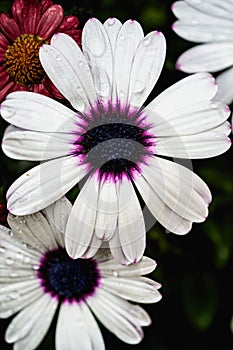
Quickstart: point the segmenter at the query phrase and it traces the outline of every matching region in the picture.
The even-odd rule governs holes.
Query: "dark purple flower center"
[[[41,285],[46,293],[50,293],[53,297],[57,297],[61,302],[65,300],[78,302],[82,300],[87,296],[92,295],[99,284],[100,277],[100,273],[97,267],[97,262],[93,259],[73,259],[69,257],[64,248],[59,248],[46,252],[42,257],[37,275],[41,282]]]
[[[145,157],[152,155],[151,148],[154,144],[153,136],[148,131],[150,126],[143,124],[145,117],[140,110],[133,109],[128,106],[122,106],[119,102],[115,104],[109,103],[107,105],[98,104],[90,110],[89,114],[82,114],[81,116],[84,120],[87,126],[83,127],[82,131],[78,133],[78,137],[74,143],[75,147],[73,154],[85,156],[85,160],[94,171],[99,170],[100,175],[106,177],[121,178],[123,174],[131,177],[133,169],[139,171],[140,167],[140,163],[144,161]]]

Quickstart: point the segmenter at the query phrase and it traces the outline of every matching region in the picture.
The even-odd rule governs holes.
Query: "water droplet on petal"
[[[13,291],[9,293],[9,297],[14,300],[15,299],[19,298],[20,294],[19,296],[19,292],[15,291]]]
[[[38,265],[34,265],[33,264],[32,269],[36,271],[39,270],[39,266]]]
[[[107,20],[107,24],[110,26],[114,25],[115,22],[115,18],[110,18]]]
[[[19,274],[15,271],[10,271],[9,274],[10,277],[13,278],[17,277],[18,275]]]
[[[30,261],[30,257],[27,257],[27,255],[24,259],[25,264],[26,263],[29,263]]]
[[[7,265],[11,265],[15,262],[14,261],[11,257],[7,257],[5,261]]]
[[[1,246],[0,248],[0,252],[1,254],[5,253],[6,249],[5,247]]]
[[[142,81],[136,80],[133,87],[134,92],[141,92],[145,89],[145,85]]]
[[[114,270],[113,269],[112,273],[114,277],[118,277],[119,275],[118,271]]]
[[[20,259],[19,260],[23,259],[23,254],[20,252],[19,251],[16,255],[16,259]]]
[[[210,106],[211,109],[216,109],[218,106],[218,104],[214,102],[211,102],[209,106]]]

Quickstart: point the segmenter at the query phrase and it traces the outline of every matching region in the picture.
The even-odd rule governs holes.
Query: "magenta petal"
[[[14,85],[15,85],[14,82],[8,82],[10,83],[4,86],[6,87],[0,88],[0,102],[1,102],[5,99],[6,95],[12,91],[13,91]]]
[[[79,21],[77,17],[73,16],[65,16],[63,20],[63,21],[59,27],[59,32],[65,32],[67,30],[76,29],[78,27],[79,23]]]
[[[12,18],[7,14],[3,13],[1,13],[0,16],[0,28],[7,37],[13,41],[20,35],[19,27],[18,26],[14,19]]]
[[[47,39],[53,35],[57,30],[57,29],[62,22],[63,18],[63,10],[61,6],[59,5],[54,5],[50,7],[46,10],[46,11],[42,16],[38,24],[37,31],[37,35],[38,35],[44,39]]]
[[[9,44],[9,43],[8,41],[2,33],[0,33],[0,48],[6,50]]]
[[[4,70],[0,72],[0,89],[2,89],[10,79],[9,75],[6,71],[5,68]]]
[[[53,5],[53,1],[49,0],[42,0],[41,3],[41,13],[43,14],[47,9]]]
[[[15,0],[12,5],[12,14],[16,22],[18,23],[20,31],[20,34],[34,34],[36,29],[37,24],[40,18],[41,13],[40,12],[40,5],[38,1],[39,0]]]

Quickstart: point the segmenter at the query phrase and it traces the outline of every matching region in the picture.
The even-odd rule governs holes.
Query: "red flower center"
[[[35,35],[24,34],[20,36],[14,41],[12,45],[8,46],[5,56],[5,67],[8,73],[13,80],[18,84],[28,86],[41,83],[45,77],[45,73],[39,59],[39,49],[43,44],[47,42],[40,37]]]

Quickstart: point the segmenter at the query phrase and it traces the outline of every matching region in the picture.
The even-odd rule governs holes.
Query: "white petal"
[[[104,23],[103,25],[107,33],[111,44],[113,56],[115,53],[115,46],[117,38],[119,32],[121,27],[122,27],[122,23],[116,18],[108,18]]]
[[[7,318],[25,307],[39,298],[44,294],[40,288],[39,289],[38,281],[34,279],[34,280],[21,281],[13,283],[12,282],[8,284],[4,283],[4,285],[1,289],[1,293],[0,297],[1,301],[0,310],[0,318]]]
[[[178,109],[184,108],[196,103],[198,103],[207,100],[211,100],[217,92],[217,86],[213,77],[213,76],[207,73],[196,73],[181,80],[170,87],[163,92],[158,96],[147,106],[148,110],[151,110],[162,117],[169,114],[171,115]],[[153,122],[154,120],[150,121]]]
[[[179,57],[176,64],[176,67],[181,70],[188,73],[200,72],[204,71],[213,72],[219,71],[228,67],[233,64],[233,42],[215,42],[213,43],[206,43],[195,47],[188,50]]]
[[[134,59],[137,48],[140,42],[144,36],[143,31],[140,25],[137,21],[131,20],[127,20],[122,26],[119,32],[117,37],[115,53],[114,58],[115,76],[117,87],[117,95],[121,102],[126,103],[129,99],[129,90],[130,78]]]
[[[91,339],[93,335],[90,334],[90,329],[87,328],[91,326],[86,323],[86,319],[85,315],[87,311],[83,303],[76,304],[62,303],[59,313],[56,331],[56,349],[59,350],[69,349],[70,350],[75,350],[79,349],[85,350],[98,349],[98,347],[92,347],[93,342]],[[98,336],[98,339],[100,345],[100,349],[103,347],[99,340],[100,336],[97,332]]]
[[[70,36],[63,33],[58,33],[53,36],[51,41],[51,45],[61,53],[66,59],[75,71],[76,73],[76,79],[78,79],[81,86],[85,92],[90,104],[93,104],[97,99],[92,77],[90,69],[88,65],[85,57],[78,45]]]
[[[56,101],[43,95],[31,92],[13,92],[7,96],[1,105],[1,116],[10,123],[21,128],[37,131],[48,132],[70,132],[74,130],[75,122],[79,122],[79,117],[75,112]]]
[[[225,105],[219,102],[215,101],[209,101],[207,100],[192,104],[183,108],[178,106],[177,105],[177,110],[167,114],[164,112],[163,116],[160,116],[152,112],[145,109],[145,114],[150,115],[150,119],[154,118],[154,127],[149,130],[157,137],[177,136],[190,135],[196,134],[213,129],[217,127],[223,123],[228,119],[230,112],[229,108]]]
[[[114,260],[109,260],[99,263],[99,267],[103,276],[114,276],[127,277],[131,277],[139,275],[144,275],[150,273],[155,269],[156,265],[155,261],[147,257],[143,256],[143,257],[138,263],[129,265],[126,267],[116,263]]]
[[[193,172],[176,163],[156,157],[153,158],[149,166],[144,166],[143,173],[147,181],[160,198],[170,209],[180,216],[191,222],[200,222],[204,221],[208,214],[208,209],[207,209],[211,196],[208,188],[202,180],[197,181]],[[201,195],[199,192],[199,187],[201,184]],[[208,195],[208,201],[206,199]]]
[[[143,176],[139,176],[134,179],[137,187],[148,207],[158,221],[170,231],[179,234],[186,234],[191,228],[191,222],[199,222],[204,220],[208,212],[207,207],[211,200],[211,195],[209,190],[205,183],[195,174],[185,167],[167,160],[156,157],[150,160],[150,165],[143,168]],[[142,177],[145,176],[146,180]]]
[[[88,259],[93,257],[97,253],[99,249],[102,244],[102,241],[98,239],[95,235],[94,233],[89,243],[89,245],[83,253],[82,256],[82,258]]]
[[[176,17],[182,20],[197,21],[205,22],[208,26],[209,23],[216,23],[215,21],[221,20],[221,18],[228,19],[226,18],[232,19],[231,13],[233,10],[233,4],[229,1],[216,0],[206,1],[204,0],[195,2],[195,1],[186,0],[184,1],[178,1],[172,4],[172,10]]]
[[[88,247],[90,243],[92,237],[94,233],[95,222],[96,220],[97,202],[99,190],[99,184],[96,175],[89,177],[85,184],[81,190],[74,204],[69,217],[67,224],[65,235],[65,243],[68,254],[74,259],[79,258],[84,254]],[[98,248],[96,246],[96,251]]]
[[[124,299],[135,302],[144,303],[151,303],[158,302],[161,298],[160,294],[154,286],[144,282],[137,279],[137,277],[131,278],[112,277],[110,278],[102,279],[102,288],[107,291]]]
[[[44,337],[48,330],[54,316],[57,307],[58,301],[52,298],[48,295],[43,295],[42,297],[25,308],[15,317],[8,327],[6,333],[6,341],[10,343],[14,343],[14,349],[23,350],[32,350],[36,348],[40,343]]]
[[[129,262],[134,263],[138,261],[142,258],[145,248],[146,243],[145,240],[145,235],[146,231],[142,211],[136,194],[132,184],[128,179],[122,181],[119,185],[119,207],[118,222],[120,243],[121,243],[124,254]]]
[[[94,18],[90,18],[86,23],[83,29],[82,34],[82,47],[84,54],[86,57],[91,69],[95,87],[98,96],[100,100],[108,100],[111,95],[112,89],[113,60],[111,44],[110,43],[109,38],[101,22]]]
[[[190,41],[197,42],[225,41],[231,41],[233,32],[233,25],[231,20],[214,17],[210,18],[204,18],[200,17],[195,20],[185,20],[177,21],[173,24],[172,28],[175,32],[177,34],[183,38]]]
[[[70,156],[68,157],[55,159],[41,164],[33,168],[18,178],[8,190],[7,195],[7,202],[9,211],[16,215],[26,215],[40,210],[48,206],[55,201],[60,198],[74,186],[78,182],[84,177],[88,170],[85,165],[79,165],[76,157]]]
[[[230,148],[231,144],[230,140],[225,133],[219,133],[217,128],[210,131],[205,132],[193,135],[188,135],[176,137],[158,138],[156,140],[156,153],[165,156],[182,158],[191,159],[200,159],[213,157],[221,154],[225,152]],[[226,128],[228,128],[228,123],[226,123]]]
[[[133,61],[132,72],[131,71],[130,81],[129,100],[132,105],[137,106],[141,106],[145,101],[149,95],[157,81],[159,77],[164,63],[166,52],[166,42],[164,37],[161,32],[151,32],[140,42]]]
[[[71,203],[66,197],[62,197],[62,198],[53,203],[49,206],[44,209],[43,213],[46,217],[51,227],[51,229],[53,233],[58,245],[62,247],[64,247],[64,240],[65,230],[70,213],[72,208],[72,204]]]
[[[103,338],[98,325],[95,319],[90,311],[88,307],[85,303],[81,303],[82,315],[87,328],[92,345],[91,350],[104,350],[105,348]]]
[[[101,289],[96,292],[94,298],[90,298],[86,301],[96,316],[106,328],[110,330],[114,334],[123,341],[130,344],[137,344],[142,340],[143,336],[143,332],[140,326],[140,321],[135,317],[135,313],[130,310],[135,311],[134,305],[131,304],[119,298],[108,293]]]
[[[122,245],[120,241],[119,234],[119,228],[117,225],[116,230],[113,236],[109,242],[109,246],[111,251],[111,253],[117,263],[124,265],[126,265],[130,264],[130,262],[126,257],[124,253]]]
[[[216,80],[218,85],[218,89],[215,99],[223,102],[229,104],[232,102],[233,98],[233,67],[232,67],[219,75]]]
[[[76,110],[80,111],[84,111],[89,107],[89,103],[86,95],[81,84],[77,73],[68,60],[64,57],[62,53],[50,45],[43,45],[40,49],[39,54],[40,60],[43,67],[49,77],[62,94],[71,104]]]
[[[2,145],[3,152],[9,157],[14,159],[34,161],[45,160],[61,157],[69,154],[73,148],[72,140],[75,137],[71,134],[63,133],[52,133],[38,132],[21,129],[17,127],[10,125],[5,131],[3,138]]]
[[[48,250],[46,249],[52,250],[58,246],[49,222],[48,221],[41,212],[38,212],[33,214],[24,216],[15,216],[11,214],[8,215],[8,222],[14,233],[20,238],[22,242],[29,244],[36,249],[42,250]]]
[[[99,193],[97,205],[97,213],[95,227],[95,234],[98,239],[102,239],[107,240],[111,239],[115,231],[117,225],[118,211],[118,198],[116,188],[116,184],[113,182],[108,182],[102,181],[99,186]]]
[[[227,18],[233,19],[232,18],[231,13],[233,10],[233,5],[232,0],[223,1],[221,0],[214,0],[208,1],[202,0],[195,3],[195,0],[186,0],[187,4],[188,4],[193,7],[200,12],[203,12],[211,15],[217,17],[226,19]]]
[[[156,220],[157,220],[169,231],[180,235],[185,234],[191,230],[192,223],[179,215],[172,209],[167,206],[164,201],[164,197],[162,200],[159,196],[155,191],[145,179],[144,177],[140,175],[134,178],[136,186],[147,206],[154,216]]]

